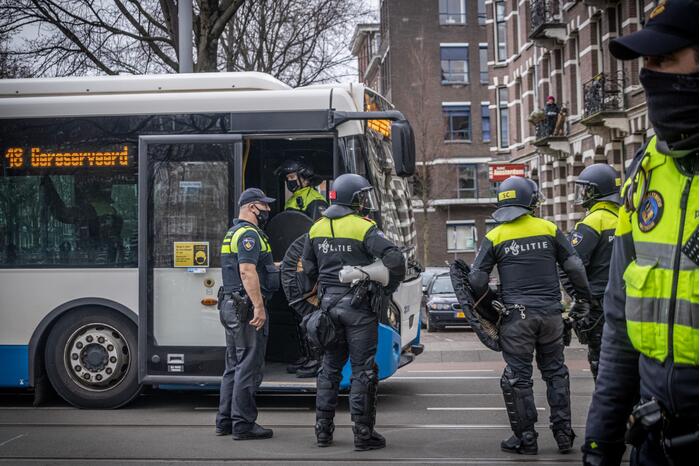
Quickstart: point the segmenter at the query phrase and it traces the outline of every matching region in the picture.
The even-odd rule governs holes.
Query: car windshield
[[[426,287],[429,283],[432,278],[433,278],[434,274],[424,272],[421,277],[422,281],[422,286]]]
[[[441,276],[436,278],[434,282],[431,290],[432,294],[450,294],[454,293],[453,285],[449,276]]]

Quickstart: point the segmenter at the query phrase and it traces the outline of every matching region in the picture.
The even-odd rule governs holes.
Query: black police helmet
[[[583,206],[587,208],[600,201],[608,201],[621,205],[620,189],[621,181],[619,174],[609,165],[602,163],[596,163],[585,168],[580,174],[575,182],[576,187],[575,204]]]
[[[287,174],[294,173],[303,178],[308,180],[312,180],[315,176],[313,169],[309,165],[302,161],[293,159],[287,159],[276,169],[274,173],[278,176],[282,175],[286,176]]]
[[[497,209],[492,216],[496,221],[501,223],[512,221],[526,214],[530,214],[537,202],[537,193],[536,184],[525,178],[517,176],[512,176],[501,183],[497,193]]]
[[[331,205],[323,214],[331,218],[368,209],[371,210],[375,208],[371,194],[373,187],[366,178],[356,174],[343,174],[333,181],[332,191],[330,193]]]

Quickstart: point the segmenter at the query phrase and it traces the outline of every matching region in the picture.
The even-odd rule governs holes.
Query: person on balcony
[[[545,111],[546,136],[552,136],[556,127],[557,121],[560,111],[559,107],[555,100],[554,96],[548,96],[546,100]]]

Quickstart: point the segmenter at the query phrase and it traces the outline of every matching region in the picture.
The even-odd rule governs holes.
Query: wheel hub
[[[77,384],[86,389],[94,391],[104,391],[112,388],[121,382],[126,375],[130,359],[130,352],[125,339],[117,330],[110,326],[103,324],[96,323],[86,325],[75,331],[68,340],[65,347],[64,358],[69,375]]]

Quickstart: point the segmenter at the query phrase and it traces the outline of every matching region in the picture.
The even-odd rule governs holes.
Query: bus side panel
[[[379,379],[381,380],[389,377],[395,373],[399,366],[401,351],[400,343],[401,339],[398,333],[389,326],[383,324],[379,324],[378,333],[378,343],[375,361],[379,369]],[[342,371],[342,379],[340,385],[341,390],[350,388],[352,371],[349,358]]]
[[[406,348],[416,341],[418,334],[418,330],[420,326],[420,310],[422,294],[421,278],[416,278],[402,283],[394,294],[393,299],[398,306],[401,312],[401,349]]]
[[[0,345],[0,387],[25,387],[29,386],[29,349],[28,345]]]

